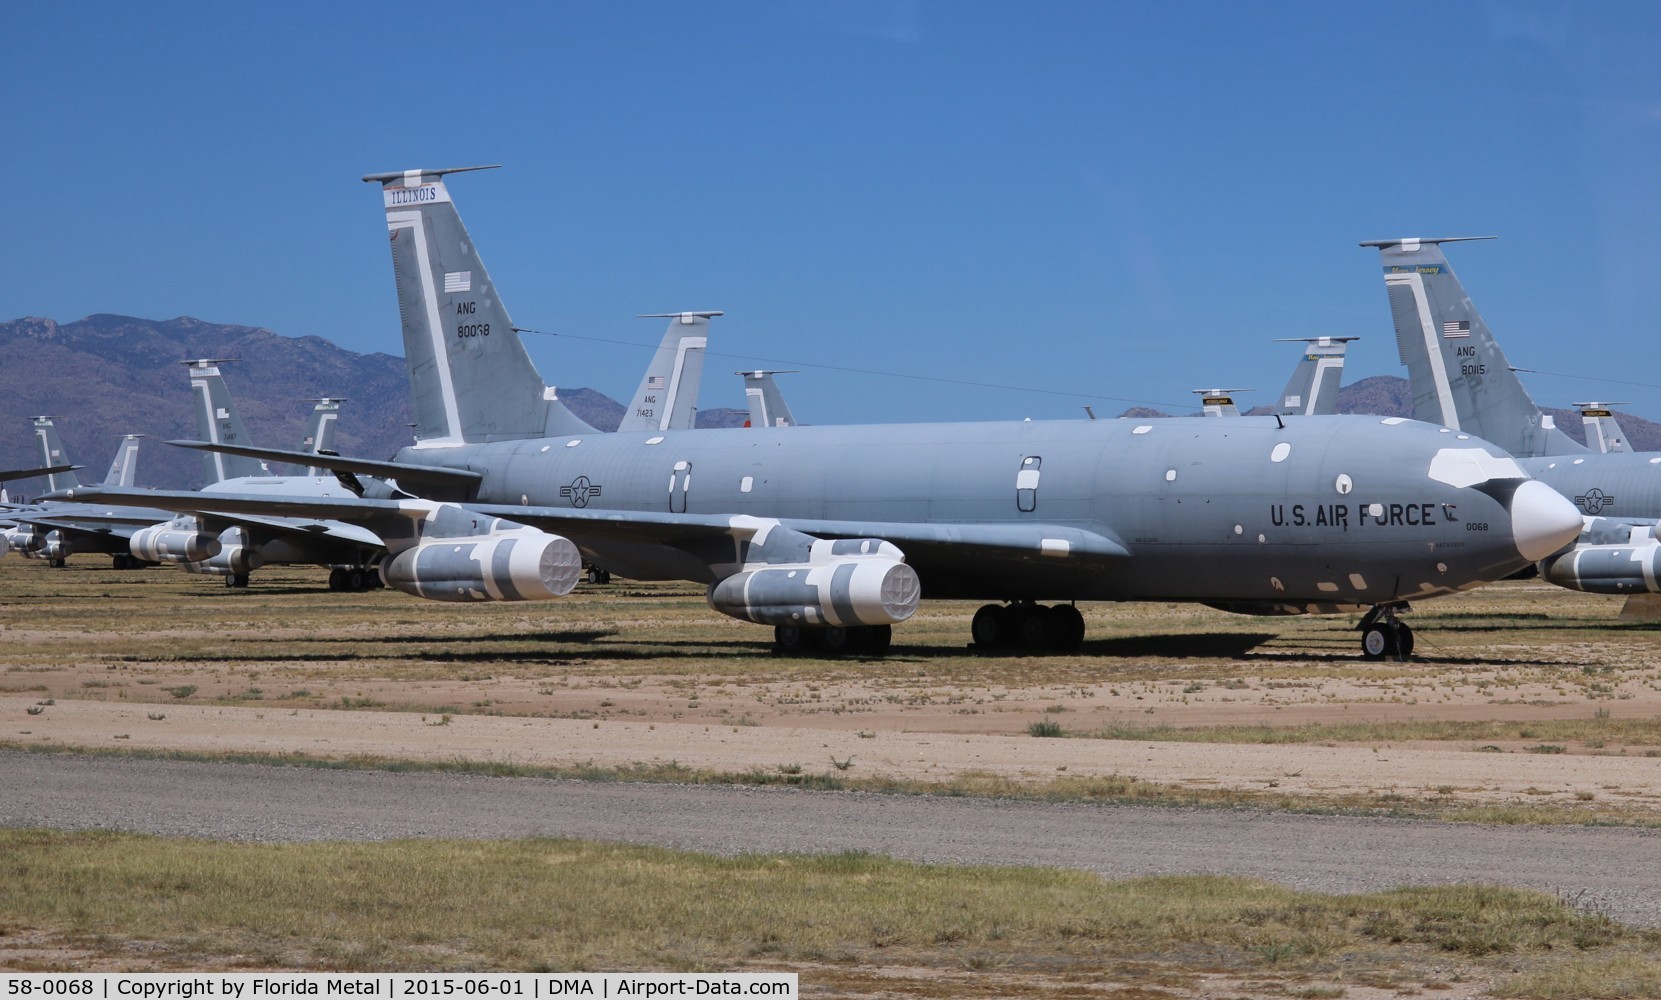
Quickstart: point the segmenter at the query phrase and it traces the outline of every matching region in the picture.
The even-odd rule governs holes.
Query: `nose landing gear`
[[[1413,653],[1414,637],[1411,627],[1397,618],[1397,612],[1411,610],[1409,605],[1402,603],[1375,606],[1364,616],[1358,627],[1362,634],[1362,652],[1366,659],[1376,661],[1388,658],[1403,662]]]

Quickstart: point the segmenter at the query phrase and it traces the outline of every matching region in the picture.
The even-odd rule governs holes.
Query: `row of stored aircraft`
[[[324,455],[305,458],[352,486],[348,497],[281,496],[249,490],[186,493],[105,486],[59,491],[57,500],[132,504],[179,512],[205,537],[256,518],[353,525],[378,541],[381,580],[423,598],[452,601],[550,600],[571,591],[585,562],[635,578],[697,581],[714,610],[773,628],[778,647],[881,652],[924,597],[984,599],[970,627],[976,644],[1073,647],[1083,638],[1079,601],[1192,601],[1247,614],[1362,612],[1362,649],[1368,657],[1407,653],[1413,634],[1397,616],[1407,605],[1513,575],[1575,544],[1585,526],[1579,509],[1504,448],[1455,422],[1302,413],[1192,420],[1180,418],[779,427],[768,418],[756,433],[676,428],[654,411],[646,427],[601,434],[570,411],[534,367],[448,191],[452,168],[368,175],[381,190],[411,386],[416,441],[387,461]],[[209,453],[295,462],[297,453],[197,441]],[[710,313],[676,313],[670,323],[708,321]],[[1416,241],[1411,252],[1435,251],[1435,241]]]
[[[1,513],[0,553],[11,550],[61,569],[72,554],[110,554],[117,570],[172,563],[189,572],[220,576],[229,587],[248,587],[251,572],[265,565],[317,564],[331,567],[330,589],[359,591],[380,583],[374,564],[385,553],[376,539],[349,525],[292,523],[284,519],[244,520],[209,538],[195,518],[151,507],[55,503],[7,505]],[[675,314],[621,421],[621,431],[692,427],[710,319],[720,312]],[[277,475],[271,463],[244,456],[209,451],[203,455],[208,493],[249,490],[276,495],[348,496],[337,477],[312,465],[291,476]],[[252,444],[219,369],[228,359],[186,360],[199,436],[212,444]],[[795,422],[773,377],[783,372],[736,372],[744,379],[753,419],[767,426],[790,426]],[[342,397],[316,398],[298,453],[332,455]],[[133,487],[141,434],[125,435],[102,486]],[[49,467],[67,464],[53,416],[38,416],[32,424],[39,452]],[[50,491],[81,489],[81,482],[72,470],[45,474]],[[592,568],[591,580],[610,579],[602,569]]]

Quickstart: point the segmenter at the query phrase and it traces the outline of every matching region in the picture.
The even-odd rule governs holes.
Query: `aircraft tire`
[[[1074,605],[1054,605],[1049,609],[1051,621],[1052,637],[1052,647],[1058,650],[1067,651],[1076,650],[1082,643],[1086,630],[1083,616]]]
[[[834,655],[844,655],[858,653],[861,649],[864,637],[861,630],[856,627],[830,626],[822,630],[821,641],[826,651]]]
[[[1049,608],[1039,605],[1029,605],[1018,612],[1018,632],[1020,644],[1029,649],[1053,648],[1058,629],[1054,622]]]
[[[971,632],[974,643],[977,647],[988,649],[1000,648],[1008,644],[1014,625],[1012,612],[1004,606],[995,604],[987,604],[978,609],[972,621]]]
[[[345,589],[354,592],[361,592],[367,589],[366,575],[361,568],[354,567],[345,571]]]
[[[867,655],[879,657],[884,656],[888,653],[892,643],[892,626],[888,625],[868,626],[865,651]]]
[[[332,591],[339,591],[344,589],[345,577],[344,570],[338,567],[330,570],[328,582],[328,589]]]
[[[816,644],[817,635],[815,630],[805,628],[798,624],[775,625],[775,647],[777,651],[785,653],[797,653],[809,649]]]
[[[59,569],[66,568],[66,560],[61,558],[57,559],[52,559],[48,561],[49,568]]]
[[[1398,655],[1403,659],[1412,655],[1414,644],[1414,632],[1407,624],[1397,623]]]
[[[1398,644],[1391,628],[1386,623],[1378,623],[1365,628],[1362,637],[1362,653],[1367,660],[1378,661],[1397,654]]]

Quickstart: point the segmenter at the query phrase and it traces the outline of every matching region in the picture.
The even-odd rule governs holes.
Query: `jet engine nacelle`
[[[769,625],[841,626],[891,625],[906,620],[916,611],[920,597],[920,581],[896,545],[877,539],[820,540],[775,526],[772,533],[785,533],[785,538],[767,537],[761,546],[752,546],[751,557],[740,571],[711,585],[706,599],[712,608],[733,618]],[[779,544],[806,541],[805,558],[788,562],[775,561]]]
[[[52,530],[46,534],[42,543],[35,555],[39,558],[52,561],[65,559],[71,554],[69,544],[60,531]]]
[[[129,544],[132,556],[145,561],[177,563],[205,561],[221,552],[221,543],[217,537],[208,533],[165,524],[149,526],[135,531]]]
[[[578,584],[583,559],[577,547],[567,538],[524,526],[506,530],[454,537],[427,537],[381,563],[381,577],[387,586],[426,599],[457,602],[547,600],[567,594]]]
[[[225,543],[222,539],[219,553],[206,560],[180,563],[181,568],[189,573],[219,576],[244,575],[265,566],[264,556],[257,547],[243,544],[239,542]]]
[[[1661,570],[1661,545],[1652,542],[1642,545],[1580,545],[1542,561],[1539,566],[1542,578],[1564,588],[1598,594],[1628,594],[1661,591],[1658,575]]]
[[[38,553],[45,543],[45,534],[37,531],[32,525],[20,525],[6,531],[4,535],[7,549],[27,556]]]

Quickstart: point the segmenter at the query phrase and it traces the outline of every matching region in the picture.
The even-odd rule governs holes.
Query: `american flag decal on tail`
[[[1470,337],[1470,321],[1466,320],[1446,321],[1442,324],[1442,332],[1445,339],[1458,339]]]

